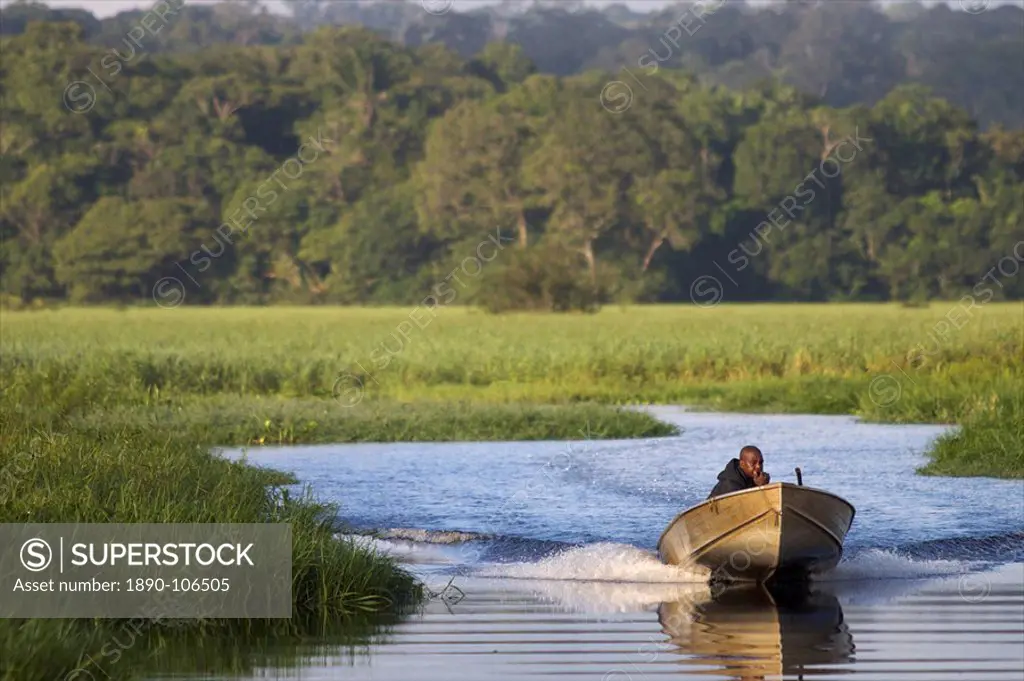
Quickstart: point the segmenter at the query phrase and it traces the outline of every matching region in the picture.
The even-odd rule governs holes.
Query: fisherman
[[[743,447],[740,452],[739,458],[732,459],[718,476],[718,481],[708,498],[755,487],[769,484],[770,480],[769,474],[763,471],[763,457],[761,451],[755,446],[749,445]]]

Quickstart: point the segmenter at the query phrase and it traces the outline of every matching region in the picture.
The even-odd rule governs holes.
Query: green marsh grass
[[[216,395],[145,407],[121,405],[76,415],[71,420],[78,430],[101,433],[113,428],[143,431],[187,433],[195,442],[227,446],[329,443],[431,441],[493,441],[659,437],[676,434],[678,429],[641,412],[592,404],[570,405],[481,404],[470,401],[397,403],[393,401],[369,400],[345,409],[332,399]]]
[[[436,388],[454,388],[495,401],[517,401],[534,390],[546,398],[612,400],[618,391],[657,401],[682,385],[806,377],[862,378],[906,368],[918,343],[932,347],[933,328],[953,306],[938,304],[912,310],[895,305],[774,305],[676,306],[609,308],[596,315],[516,314],[493,316],[462,308],[440,309],[424,329],[414,328],[407,339],[395,330],[410,315],[407,309],[255,308],[148,310],[73,309],[1,313],[3,364],[45,373],[50,382],[97,381],[151,394],[252,394],[329,397],[338,377],[352,374],[363,380],[368,396],[433,396]],[[1020,303],[989,304],[978,309],[961,329],[950,331],[917,374],[939,373],[966,362],[975,362],[987,372],[1005,369],[1020,371],[1023,315]],[[387,366],[380,368],[383,346],[397,351]]]
[[[283,475],[216,457],[184,433],[154,432],[136,428],[112,428],[105,431],[77,429],[66,414],[52,411],[37,396],[13,384],[0,397],[0,522],[181,523],[290,523],[293,529],[292,570],[293,620],[189,620],[185,629],[200,629],[211,635],[236,635],[240,627],[295,634],[295,623],[351,620],[371,613],[405,607],[421,597],[421,586],[390,559],[337,537],[337,508],[318,502],[307,492],[295,498],[282,485],[293,481]],[[118,627],[118,620],[0,620],[0,679],[60,679],[91,657],[97,657]],[[116,668],[118,676],[126,676],[133,666],[126,664]]]
[[[1,313],[0,368],[5,382],[23,383],[53,406],[95,423],[107,415],[123,425],[163,422],[221,436],[223,442],[302,442],[410,439],[517,439],[521,437],[575,437],[580,420],[598,417],[576,410],[582,403],[611,405],[673,403],[725,410],[851,414],[883,422],[981,423],[996,398],[1006,405],[1024,384],[1024,303],[990,303],[965,313],[954,303],[933,303],[911,308],[893,304],[662,306],[607,308],[595,315],[520,313],[496,316],[465,308],[444,308],[415,315],[425,327],[409,323],[411,310],[403,308],[293,308],[64,309]],[[610,436],[648,436],[657,426],[612,412],[602,412]],[[353,385],[360,387],[358,407],[345,410]],[[574,409],[540,411],[538,405],[563,405]],[[988,419],[1003,429],[995,411]]]
[[[995,398],[986,408],[979,408],[962,423],[962,428],[941,438],[935,445],[931,462],[920,471],[930,475],[960,476],[967,475],[1024,478],[1024,391],[1018,382],[1017,390],[1006,399]]]

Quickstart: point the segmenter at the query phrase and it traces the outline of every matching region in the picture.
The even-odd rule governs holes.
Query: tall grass
[[[496,441],[570,439],[595,438],[629,438],[674,435],[678,430],[644,413],[610,408],[602,405],[554,405],[478,404],[468,401],[410,403],[369,401],[347,409],[329,399],[238,396],[220,395],[144,407],[125,405],[77,413],[70,419],[79,430],[99,433],[118,428],[187,434],[194,442],[215,445],[430,441]]]
[[[145,310],[71,309],[0,313],[0,371],[6,382],[18,381],[58,410],[86,404],[106,409],[115,421],[187,424],[255,442],[389,439],[388,432],[410,439],[511,439],[523,431],[539,437],[572,437],[581,414],[546,412],[554,427],[528,428],[545,419],[525,405],[594,402],[610,404],[679,402],[723,409],[849,413],[880,421],[966,423],[996,395],[1008,400],[1024,378],[1024,303],[991,303],[964,315],[955,304],[937,303],[916,308],[870,304],[675,306],[609,308],[596,315],[515,314],[495,316],[455,307],[414,315],[426,327],[411,323],[408,309],[266,308]],[[441,419],[428,406],[388,408],[395,402],[460,402]],[[606,422],[649,435],[654,425],[605,413]],[[525,411],[489,412],[484,403],[516,405]],[[486,423],[512,423],[507,429],[475,425]],[[344,402],[358,402],[360,409],[344,409]],[[166,409],[145,414],[142,405]]]
[[[941,438],[936,444],[931,461],[921,472],[932,475],[971,475],[1024,478],[1024,391],[1018,382],[1017,390],[1005,399],[996,398],[988,408],[979,410],[964,420],[962,428]]]
[[[336,538],[337,508],[316,502],[308,493],[297,498],[287,496],[282,484],[293,482],[278,474],[215,457],[185,435],[136,429],[83,430],[75,427],[66,415],[49,408],[44,397],[13,384],[0,397],[0,522],[167,523],[289,523],[293,529],[292,568],[293,620],[187,621],[184,626],[211,634],[236,633],[240,627],[294,633],[296,623],[338,621],[411,603],[420,595],[418,583],[390,559]],[[0,620],[0,679],[59,679],[88,659],[97,656],[119,626],[116,620]],[[119,665],[115,670],[120,677],[128,674],[132,665]]]
[[[1021,368],[1021,304],[991,304],[974,311],[974,318],[936,342],[934,328],[949,310],[941,305],[915,309],[886,305],[748,305],[702,309],[691,306],[608,309],[596,315],[560,316],[539,314],[487,315],[457,308],[417,315],[431,324],[400,333],[398,326],[408,320],[408,309],[266,308],[146,310],[74,309],[0,314],[4,366],[17,366],[43,373],[49,382],[82,386],[96,380],[151,394],[270,394],[286,396],[330,396],[340,375],[360,378],[369,395],[431,395],[434,388],[455,387],[500,400],[505,389],[526,386],[566,400],[607,395],[623,389],[656,399],[675,385],[805,377],[863,378],[908,367],[913,349],[920,344],[933,352],[915,373],[938,373],[972,361],[987,372]],[[384,368],[385,349],[396,351]]]

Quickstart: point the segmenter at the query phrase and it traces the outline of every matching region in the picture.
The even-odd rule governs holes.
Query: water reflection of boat
[[[820,592],[815,593],[802,586],[768,589],[763,586],[740,586],[717,591],[707,599],[686,598],[662,604],[658,610],[659,620],[676,652],[686,655],[688,663],[717,668],[739,680],[748,681],[786,677],[797,677],[808,672],[829,673],[819,667],[851,661],[854,650],[852,637],[844,622],[842,608],[834,595]]]

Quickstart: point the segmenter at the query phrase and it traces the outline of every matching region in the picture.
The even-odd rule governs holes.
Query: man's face
[[[749,478],[753,479],[759,476],[763,470],[763,457],[759,455],[744,454],[740,461],[740,467],[743,473]]]

